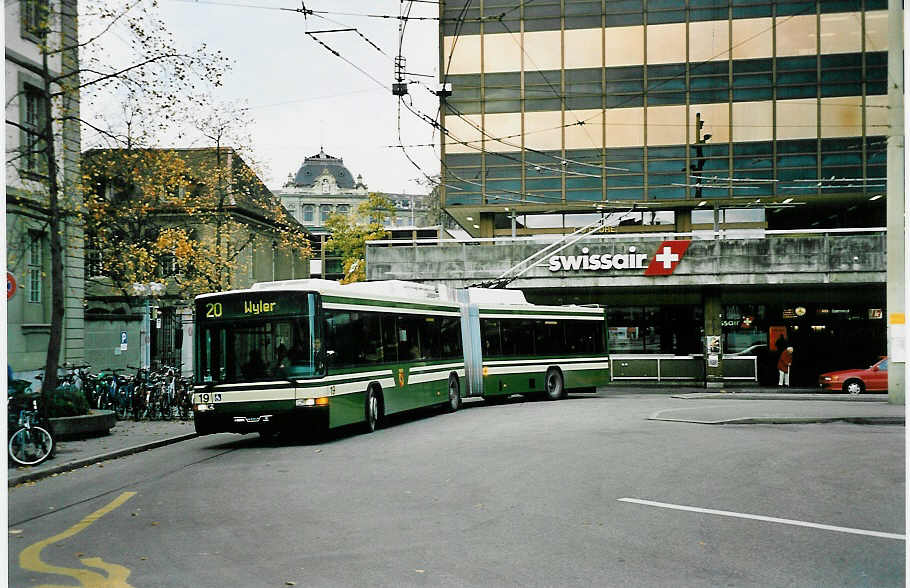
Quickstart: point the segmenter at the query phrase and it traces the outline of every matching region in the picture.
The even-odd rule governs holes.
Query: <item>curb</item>
[[[873,416],[863,417],[851,417],[847,416],[839,417],[750,417],[716,420],[715,421],[677,418],[665,418],[654,415],[646,419],[649,420],[712,425],[737,424],[807,424],[841,422],[855,424],[878,425],[905,425],[905,417],[892,417],[888,416],[880,417]]]
[[[721,393],[695,393],[673,394],[672,398],[691,400],[704,399],[755,400],[794,400],[817,401],[864,402],[871,402],[888,403],[888,396],[884,394],[851,395],[810,393],[756,393],[752,392],[742,393],[730,391]]]
[[[138,445],[68,462],[36,471],[25,471],[10,476],[7,487],[12,487],[24,483],[38,480],[52,475],[70,471],[78,468],[160,447],[192,439],[198,436],[195,432],[187,434]]]

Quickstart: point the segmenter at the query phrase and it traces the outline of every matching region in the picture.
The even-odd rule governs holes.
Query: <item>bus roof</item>
[[[397,280],[389,280],[341,284],[336,281],[320,279],[297,279],[255,283],[249,289],[203,294],[196,297],[198,299],[227,294],[236,294],[260,292],[268,290],[320,292],[321,295],[394,301],[438,303],[446,305],[455,305],[466,300],[463,296],[456,297],[456,293],[447,286]],[[595,314],[604,312],[598,305],[539,305],[528,302],[522,290],[475,288],[467,288],[467,301],[484,309],[559,311],[568,311],[586,314]]]
[[[582,314],[600,315],[604,311],[601,307],[594,305],[581,306],[577,305],[539,305],[528,302],[521,290],[475,288],[468,288],[468,294],[471,303],[477,305],[479,309],[490,310],[527,311],[531,312],[542,311],[549,311],[568,312]]]
[[[255,293],[269,290],[318,292],[323,295],[332,296],[414,302],[418,301],[456,305],[451,292],[444,284],[439,286],[395,280],[341,284],[335,281],[320,279],[297,279],[255,283],[248,289],[198,295],[196,299],[226,294]]]

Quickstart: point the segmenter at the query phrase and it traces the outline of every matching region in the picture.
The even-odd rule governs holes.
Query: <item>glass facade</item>
[[[797,2],[694,0],[684,3],[667,0],[575,1],[520,3],[496,0],[479,4],[460,0],[446,3],[441,12],[443,78],[453,86],[444,108],[445,148],[442,161],[446,207],[626,201],[809,197],[823,200],[830,194],[876,195],[885,192],[885,138],[887,126],[887,2],[876,0]]]

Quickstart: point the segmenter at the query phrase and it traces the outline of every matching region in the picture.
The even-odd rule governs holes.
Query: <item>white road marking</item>
[[[620,498],[618,501],[670,509],[748,519],[820,529],[840,532],[906,541],[906,535],[835,526],[796,520],[719,510],[709,509],[630,498]]]

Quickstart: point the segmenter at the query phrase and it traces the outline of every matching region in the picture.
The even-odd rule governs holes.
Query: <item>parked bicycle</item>
[[[108,369],[102,371],[95,375],[96,384],[95,385],[94,407],[101,410],[117,410],[117,382],[115,370]]]
[[[149,382],[149,375],[147,370],[143,368],[136,368],[129,366],[132,369],[137,369],[136,373],[132,378],[129,383],[131,403],[131,413],[134,421],[139,421],[149,416],[149,409],[151,401],[151,388]]]
[[[58,376],[59,383],[58,387],[68,387],[82,394],[90,407],[94,407],[95,391],[97,379],[90,374],[88,370],[90,366],[87,364],[76,366],[65,362],[62,367],[67,370],[67,373]]]
[[[55,448],[55,441],[48,422],[41,415],[38,402],[40,394],[32,391],[29,382],[25,380],[12,380],[8,387],[8,452],[11,459],[19,465],[28,466],[38,465],[52,456]]]
[[[192,413],[192,396],[193,382],[192,378],[178,377],[176,382],[175,401],[179,418],[183,420],[188,420]]]

